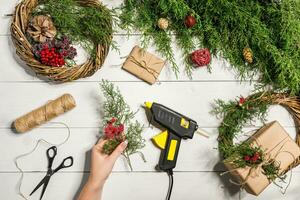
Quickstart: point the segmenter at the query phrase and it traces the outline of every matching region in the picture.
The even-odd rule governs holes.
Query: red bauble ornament
[[[189,28],[193,27],[197,22],[196,18],[194,16],[188,15],[187,17],[186,15],[185,21],[185,25]]]
[[[206,48],[204,49],[202,49],[194,51],[191,55],[191,59],[192,63],[196,65],[197,67],[201,67],[209,64],[211,60],[211,56],[210,51]]]

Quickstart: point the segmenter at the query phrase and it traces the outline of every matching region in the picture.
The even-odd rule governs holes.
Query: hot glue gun
[[[169,191],[166,199],[170,199],[171,192],[173,183],[173,168],[175,168],[177,160],[181,139],[192,139],[196,131],[202,135],[206,135],[206,133],[202,131],[198,130],[197,122],[169,108],[157,103],[145,102],[145,107],[149,109],[152,115],[152,119],[162,127],[166,128],[166,130],[156,136],[152,138],[155,145],[159,147],[162,151],[159,159],[158,168],[160,170],[167,172],[170,178],[170,182]]]

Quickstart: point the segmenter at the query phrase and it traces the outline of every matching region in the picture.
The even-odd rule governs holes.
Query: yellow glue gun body
[[[170,164],[175,161],[174,165],[175,164],[176,166],[176,161],[175,156],[177,158],[179,148],[180,144],[180,138],[173,136],[168,133],[168,131],[165,131],[153,137],[152,139],[156,146],[165,151],[165,153],[162,157],[163,161],[166,160],[166,162],[170,162]]]

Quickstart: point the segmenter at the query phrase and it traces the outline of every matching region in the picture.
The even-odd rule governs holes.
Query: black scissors
[[[31,193],[30,196],[39,188],[43,185],[42,194],[41,192],[40,200],[41,200],[44,194],[48,184],[52,175],[59,171],[60,169],[67,168],[71,167],[73,164],[73,158],[74,157],[70,156],[64,159],[60,165],[55,169],[53,171],[52,167],[53,161],[55,157],[57,154],[57,149],[54,145],[47,150],[48,166],[47,174],[46,175],[39,183],[34,189]]]

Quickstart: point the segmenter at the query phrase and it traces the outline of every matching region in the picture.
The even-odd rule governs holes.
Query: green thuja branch
[[[268,97],[268,93],[261,93],[259,92],[245,99],[243,103],[239,105],[239,100],[234,100],[227,102],[221,100],[217,100],[212,113],[223,119],[221,124],[218,129],[219,133],[219,149],[225,159],[232,155],[235,150],[232,146],[233,144],[233,140],[242,130],[245,125],[250,123],[257,119],[258,119],[264,122],[266,117],[267,110],[271,104],[272,99]],[[261,98],[263,94],[265,98]]]
[[[187,74],[191,75],[193,69],[189,60],[190,53],[197,48],[209,48],[214,55],[221,55],[231,63],[234,68],[238,70],[241,79],[248,78],[252,78],[259,73],[259,81],[264,85],[272,85],[274,89],[286,90],[296,95],[300,90],[300,1],[288,0],[284,1],[266,0],[242,1],[230,0],[226,1],[214,0],[180,0],[176,1],[172,0],[126,0],[121,8],[122,12],[120,15],[121,27],[128,30],[134,29],[142,32],[145,47],[152,42],[156,45],[158,51],[166,58],[170,61],[175,73],[179,70],[172,53],[177,50],[172,49],[173,35],[175,35],[175,42],[182,50],[184,60]],[[252,49],[254,59],[252,64],[246,63],[243,54],[243,50],[246,46]],[[167,18],[170,22],[169,28],[165,31],[158,28],[157,22],[160,17]],[[193,15],[197,20],[197,24],[191,28],[187,28],[184,23],[184,20],[187,15]]]
[[[117,88],[111,83],[107,81],[103,80],[101,84],[100,85],[102,92],[105,98],[105,100],[103,104],[103,109],[104,113],[103,122],[105,123],[111,119],[112,118],[116,118],[117,122],[118,123],[122,124],[126,124],[131,121],[134,117],[135,113],[133,112],[125,101],[119,89]]]
[[[125,101],[118,88],[117,88],[111,83],[107,81],[103,80],[100,86],[102,91],[105,98],[103,105],[104,116],[103,117],[103,130],[105,126],[106,127],[109,121],[114,118],[116,120],[115,124],[123,124],[125,127],[124,136],[128,143],[126,149],[123,154],[127,161],[132,171],[132,167],[130,159],[130,155],[137,153],[141,155],[143,160],[146,161],[143,154],[139,151],[145,146],[145,141],[142,137],[143,125],[137,121],[133,120],[134,116],[135,116],[135,112],[133,112]],[[108,140],[105,144],[103,148],[103,152],[107,154],[111,154],[114,149],[125,139],[121,137],[116,137]],[[105,137],[105,132],[100,133]]]
[[[249,142],[245,142],[241,144],[234,147],[231,155],[225,161],[224,159],[224,163],[229,163],[235,168],[239,168],[252,167],[256,168],[257,167],[264,161],[264,154],[263,150],[259,147],[253,147]],[[253,158],[255,154],[260,155],[254,160],[250,159]]]
[[[92,56],[95,53],[94,44],[111,44],[111,42],[113,31],[113,23],[115,22],[114,11],[108,9],[100,3],[98,7],[83,5],[78,2],[80,1],[72,0],[46,0],[41,2],[41,4],[33,11],[33,15],[50,15],[54,22],[54,23],[60,34],[66,35],[71,38],[71,40],[80,44],[87,49]]]

